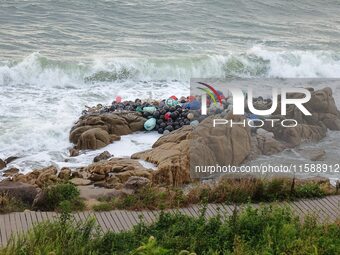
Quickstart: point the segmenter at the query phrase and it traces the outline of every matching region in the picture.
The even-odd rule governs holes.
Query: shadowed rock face
[[[88,115],[82,116],[71,130],[69,138],[71,142],[75,144],[77,149],[85,150],[86,149],[98,149],[104,147],[114,141],[119,140],[120,135],[125,135],[130,134],[137,131],[143,130],[143,126],[146,119],[142,117],[141,113],[135,112],[126,112],[122,113],[117,112],[113,113],[107,113],[99,115]]]
[[[4,181],[0,182],[0,194],[6,194],[24,202],[30,205],[32,204],[38,192],[35,186],[25,183],[16,182],[8,181]]]

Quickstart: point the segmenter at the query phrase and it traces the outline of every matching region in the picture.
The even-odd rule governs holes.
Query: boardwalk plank
[[[4,215],[0,215],[0,244],[1,246],[7,243],[7,238],[5,224],[4,219]]]
[[[106,212],[100,212],[100,216],[101,215],[104,222],[106,226],[108,232],[109,231],[113,229],[112,223],[112,219],[107,217],[108,216],[104,213]]]
[[[25,214],[23,211],[21,214],[20,212],[21,223],[22,221],[23,231],[26,232],[27,232],[29,228],[26,217],[25,218]]]
[[[117,211],[111,211],[110,214],[113,219],[113,220],[118,228],[120,230],[118,231],[123,231],[124,229],[124,228],[118,216],[117,215]]]
[[[97,212],[96,214],[95,212],[95,216],[100,227],[101,227],[102,231],[106,232],[107,230],[106,226],[100,214],[100,213]]]
[[[326,198],[333,203],[336,207],[340,208],[340,196],[330,196],[326,197]]]
[[[131,211],[127,211],[126,214],[130,221],[132,225],[133,226],[138,224],[138,222],[133,216]]]
[[[10,218],[9,214],[5,214],[7,215],[4,215],[4,219],[6,234],[6,236],[7,242],[11,236],[12,232],[12,227],[10,223]]]
[[[20,230],[20,228],[16,220],[15,213],[11,213],[10,216],[10,223],[12,227],[12,235],[16,235]]]
[[[127,227],[127,231],[128,230],[132,229],[133,224],[132,223],[128,217],[127,215],[127,211],[125,211],[121,210],[120,212],[122,216],[124,221],[125,221]]]
[[[320,206],[324,206],[325,210],[327,210],[328,214],[331,216],[332,220],[335,220],[337,216],[336,214],[337,214],[334,206],[327,201],[323,199],[317,199],[314,201],[322,205]]]
[[[43,221],[42,214],[43,213],[39,211],[36,213],[37,217],[39,223]]]
[[[22,223],[21,221],[19,212],[15,212],[14,215],[15,222],[17,227],[17,234],[19,234],[23,232],[23,228]]]
[[[119,231],[119,227],[117,223],[113,217],[112,216],[110,212],[105,212],[106,217],[110,220],[112,228],[111,230],[116,233],[120,232]]]
[[[335,207],[338,207],[338,205],[337,201],[334,200],[329,197],[325,197],[324,200],[328,202],[326,203],[328,203]]]
[[[117,213],[116,214],[119,221],[120,221],[123,228],[123,230],[129,230],[129,226],[128,222],[126,222],[124,217],[122,213],[122,210],[117,210]]]

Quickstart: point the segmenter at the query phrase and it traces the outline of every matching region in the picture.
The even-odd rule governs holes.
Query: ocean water
[[[290,1],[268,0],[240,0],[236,1],[212,0],[149,0],[113,1],[99,0],[23,1],[0,1],[0,158],[16,155],[22,157],[11,164],[25,171],[50,164],[65,165],[69,149],[68,133],[73,123],[79,116],[84,106],[100,103],[108,104],[119,94],[123,99],[146,98],[162,98],[175,94],[179,96],[189,94],[189,80],[193,77],[207,78],[240,77],[325,77],[340,78],[340,2],[336,0],[300,0]],[[138,134],[145,137],[139,142],[137,136],[128,136],[121,142],[128,147],[132,144],[139,150],[147,148],[159,137],[155,134]],[[322,144],[334,160],[340,157],[339,147],[328,147],[327,142],[340,143],[339,135],[331,133]],[[69,160],[68,164],[80,165],[87,163],[93,154]],[[131,151],[126,150],[126,155],[122,155],[119,149],[111,148],[112,153],[128,157]]]

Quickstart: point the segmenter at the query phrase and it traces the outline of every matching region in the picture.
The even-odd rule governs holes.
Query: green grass
[[[103,234],[97,230],[94,221],[90,219],[84,223],[79,224],[72,220],[68,214],[64,214],[59,221],[53,223],[47,222],[37,225],[27,233],[17,238],[11,239],[7,246],[0,251],[0,255],[9,255],[16,254],[25,255],[31,254],[76,255],[84,254],[117,255],[136,254],[140,255],[187,254],[217,255],[228,254],[240,255],[257,254],[296,254],[335,255],[340,254],[340,225],[335,223],[318,224],[315,218],[307,217],[303,222],[288,209],[268,206],[264,206],[257,209],[249,207],[239,214],[236,210],[233,215],[223,220],[223,214],[207,220],[204,216],[205,209],[203,207],[201,217],[195,218],[180,214],[174,214],[162,213],[157,221],[151,225],[147,225],[142,222],[131,231],[119,233],[110,232]]]
[[[238,179],[225,179],[220,181],[213,185],[198,184],[185,193],[183,189],[170,187],[166,188],[160,188],[156,186],[148,186],[143,188],[132,194],[126,194],[118,197],[102,199],[102,204],[92,208],[97,211],[115,209],[141,210],[146,209],[160,209],[184,207],[192,204],[207,203],[227,203],[232,204],[236,203],[259,202],[287,201],[306,198],[322,197],[328,195],[335,194],[335,189],[330,186],[329,183],[297,182],[287,178],[267,179],[243,178]]]

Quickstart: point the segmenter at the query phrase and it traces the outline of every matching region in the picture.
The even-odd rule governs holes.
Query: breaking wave
[[[72,84],[80,84],[103,82],[112,82],[128,80],[142,81],[159,80],[171,80],[186,81],[194,77],[199,78],[248,77],[282,77],[286,78],[309,77],[307,78],[318,77],[338,78],[340,74],[340,53],[320,51],[269,51],[256,46],[243,53],[229,53],[222,55],[211,55],[187,57],[157,58],[127,58],[119,57],[111,59],[96,59],[76,63],[51,60],[37,53],[32,54],[20,62],[0,62],[0,85],[21,84],[36,84],[46,86],[60,86]]]

